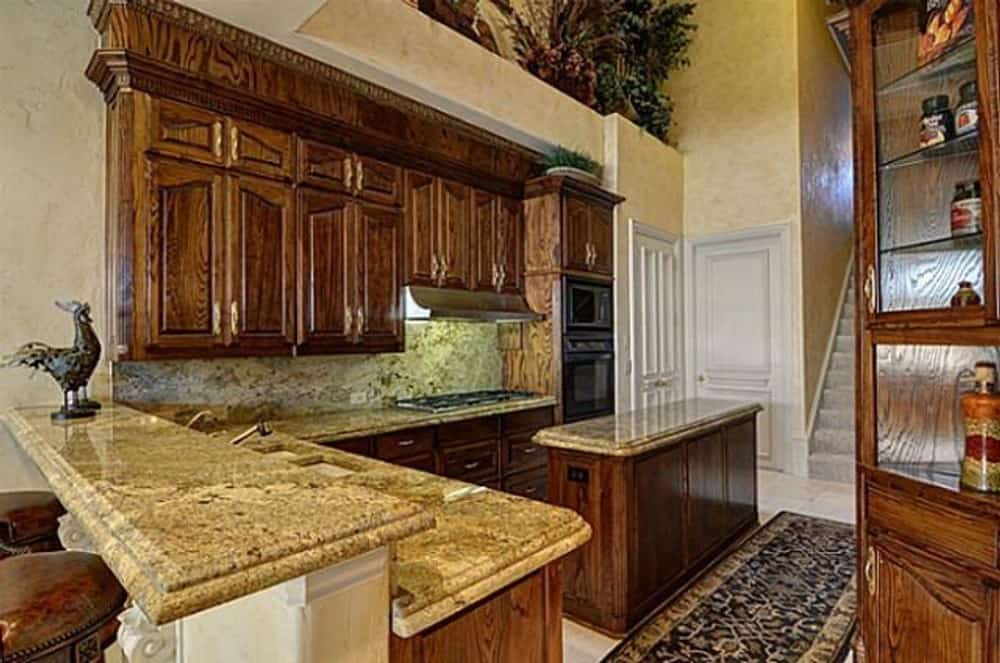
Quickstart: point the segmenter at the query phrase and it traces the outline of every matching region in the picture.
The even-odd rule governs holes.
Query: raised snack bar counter
[[[533,441],[549,448],[549,502],[575,510],[594,528],[591,541],[563,559],[564,612],[569,616],[619,638],[699,572],[711,566],[729,546],[757,525],[756,442],[756,414],[763,409],[759,404],[693,399],[542,430]]]

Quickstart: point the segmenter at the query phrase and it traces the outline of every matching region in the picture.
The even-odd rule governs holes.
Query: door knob
[[[707,382],[707,377],[703,374],[699,374],[697,378],[698,383],[703,383]]]

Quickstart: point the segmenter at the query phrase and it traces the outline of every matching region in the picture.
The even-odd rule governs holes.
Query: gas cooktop
[[[534,397],[535,393],[528,391],[488,390],[465,392],[396,400],[396,407],[431,412],[441,412],[479,405],[490,404]]]

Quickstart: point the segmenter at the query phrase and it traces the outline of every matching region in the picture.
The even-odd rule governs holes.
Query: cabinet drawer
[[[298,142],[298,153],[297,178],[299,182],[339,193],[349,193],[348,172],[352,169],[350,153],[345,150],[319,142],[301,139]],[[353,172],[351,176],[353,187]]]
[[[532,443],[533,431],[507,437],[503,440],[504,458],[504,472],[515,472],[530,468],[546,465],[547,455],[545,448]]]
[[[394,464],[421,471],[432,473],[436,472],[436,465],[435,456],[433,452],[399,458],[390,461]]]
[[[503,484],[503,490],[509,493],[537,500],[544,501],[547,499],[547,469],[543,468],[505,478]]]
[[[997,551],[998,532],[996,523],[908,497],[904,499],[869,486],[866,497],[868,525],[895,533],[900,537],[995,568],[998,564]]]
[[[499,418],[494,416],[439,425],[437,437],[441,445],[453,445],[490,439],[495,440],[499,434]]]
[[[228,162],[231,167],[245,172],[284,179],[290,179],[293,174],[293,143],[291,135],[280,131],[241,120],[230,119],[227,128]]]
[[[433,452],[434,442],[434,432],[432,428],[406,430],[378,436],[375,442],[375,452],[377,458],[390,461],[415,456],[423,455]]]
[[[151,99],[150,149],[163,154],[218,165],[224,164],[225,154],[225,119],[222,115],[184,104],[166,100]]]
[[[551,427],[554,422],[554,414],[552,406],[507,414],[502,416],[502,431],[504,435],[529,431],[533,433],[540,429]]]
[[[402,204],[402,168],[363,156],[357,156],[358,178],[358,195],[362,198],[373,202],[395,206]]]
[[[366,456],[372,456],[372,448],[373,438],[367,437],[365,438],[358,438],[325,443],[323,445],[354,454]]]
[[[442,473],[447,477],[479,483],[486,479],[494,480],[498,474],[498,442],[494,439],[464,446],[447,449],[443,451],[443,464]]]

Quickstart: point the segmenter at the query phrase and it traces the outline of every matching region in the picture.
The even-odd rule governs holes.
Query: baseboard
[[[839,298],[839,302],[828,339],[824,360],[813,397],[808,418],[805,438],[806,446],[805,460],[807,465],[808,457],[811,450],[811,441],[818,415],[824,387],[835,346],[840,322],[843,314],[846,297],[853,274],[855,257],[853,251],[848,261]],[[808,467],[804,472],[808,474]]]

